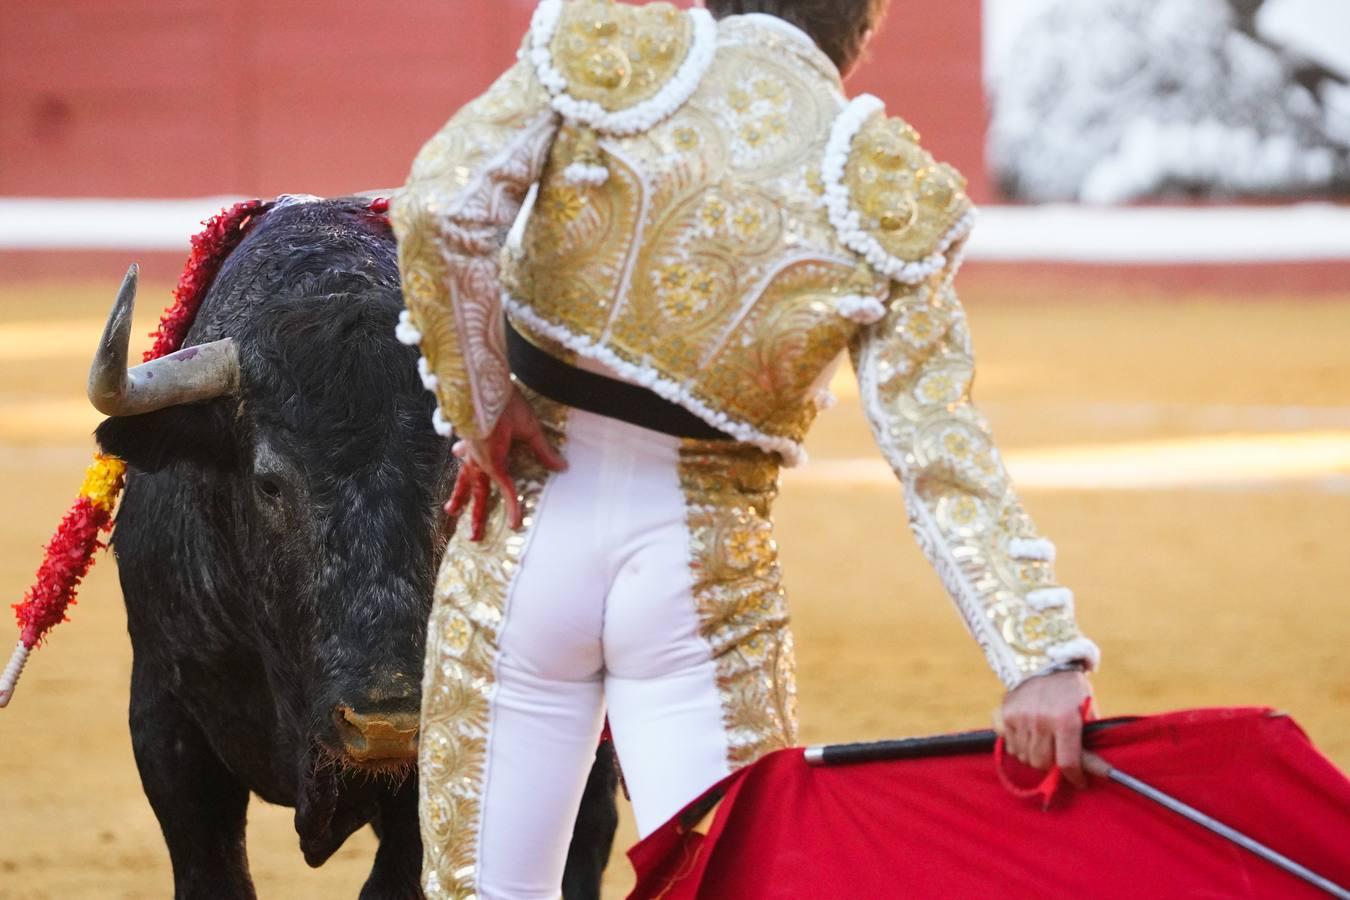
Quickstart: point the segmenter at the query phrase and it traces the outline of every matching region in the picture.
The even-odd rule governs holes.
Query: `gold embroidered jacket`
[[[473,438],[490,431],[512,390],[504,349],[503,312],[524,335],[556,354],[587,359],[690,410],[726,433],[797,463],[835,360],[850,352],[877,441],[906,488],[911,525],[998,674],[1010,687],[1058,660],[1097,660],[1097,648],[1077,633],[1070,593],[1053,580],[1053,551],[1023,510],[969,393],[973,366],[964,319],[950,281],[974,217],[960,175],[922,150],[916,133],[870,96],[847,100],[836,67],[803,32],[773,16],[750,14],[715,21],[704,9],[682,11],[667,3],[632,6],[607,0],[542,0],[516,65],[426,144],[393,208],[407,307],[399,337],[422,346],[422,378],[438,398],[437,429]],[[503,254],[503,241],[534,187],[538,190],[517,248]]]

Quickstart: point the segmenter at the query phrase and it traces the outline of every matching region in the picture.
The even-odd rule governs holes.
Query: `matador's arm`
[[[527,59],[522,59],[484,94],[463,108],[418,154],[407,183],[392,204],[391,218],[399,245],[399,262],[407,311],[400,322],[399,339],[422,345],[422,379],[437,398],[436,428],[441,434],[480,439],[492,430],[510,395],[511,381],[505,354],[500,295],[499,251],[532,184],[540,177],[559,124],[548,95]]]
[[[1041,536],[1014,491],[987,424],[971,400],[974,363],[965,316],[952,284],[954,264],[916,286],[895,283],[885,316],[860,334],[851,349],[866,414],[882,452],[903,484],[910,527],[998,676],[1009,689],[1058,663],[1079,660],[1094,668],[1099,660],[1098,648],[1081,634],[1075,622],[1072,593],[1055,580],[1053,544]]]

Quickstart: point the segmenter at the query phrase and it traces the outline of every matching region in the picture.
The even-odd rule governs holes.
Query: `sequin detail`
[[[834,122],[822,165],[822,177],[831,221],[843,242],[879,271],[907,284],[917,284],[947,265],[946,251],[969,233],[975,221],[972,207],[964,192],[966,180],[949,165],[937,163],[919,144],[919,136],[905,121],[884,116],[884,104],[876,98],[866,94],[853,100]]]
[[[1057,585],[1048,547],[1017,497],[985,421],[969,398],[975,367],[964,314],[946,275],[939,273],[916,289],[897,284],[887,316],[853,343],[852,354],[868,419],[884,455],[904,485],[911,529],[1000,679],[1011,689],[1068,652],[1096,667],[1100,654],[1078,631],[1069,591]]]
[[[789,466],[802,460],[801,442],[816,413],[817,379],[865,320],[879,313],[888,281],[874,272],[860,272],[856,255],[840,243],[826,215],[819,174],[826,136],[844,101],[836,74],[802,35],[766,24],[772,17],[732,16],[720,23],[719,51],[696,91],[671,117],[641,134],[603,137],[592,151],[589,129],[564,122],[519,254],[506,266],[504,285],[536,330],[544,330],[579,353],[624,373],[742,439],[779,454]],[[602,185],[581,186],[566,178],[566,168],[583,158],[601,158],[609,174]]]
[[[680,452],[680,480],[686,498],[693,594],[703,636],[709,643],[716,666],[729,749],[728,763],[734,769],[751,763],[767,753],[796,743],[796,694],[793,643],[769,514],[777,489],[778,467],[774,457],[750,446],[686,441]]]
[[[437,431],[474,439],[489,432],[509,398],[510,375],[504,352],[498,250],[528,191],[544,169],[558,124],[548,107],[547,96],[527,63],[521,62],[500,79],[488,92],[464,108],[418,153],[408,183],[391,204],[391,222],[398,238],[400,268],[407,309],[400,321],[399,340],[421,345],[438,401]]]
[[[695,90],[717,51],[717,25],[704,8],[683,12],[668,2],[657,2],[636,6],[605,0],[542,0],[533,18],[528,56],[541,80],[552,96],[552,106],[565,118],[609,134],[623,135],[644,132],[675,112]]]
[[[423,849],[423,883],[428,899],[474,897],[484,772],[498,643],[509,590],[528,542],[534,517],[548,474],[530,453],[521,451],[512,463],[523,502],[525,529],[516,533],[507,524],[504,503],[494,503],[482,543],[470,541],[464,529],[450,541],[437,577],[434,606],[429,620],[423,685],[422,728],[419,750],[419,788]],[[563,443],[564,407],[535,396],[531,401],[557,448]]]

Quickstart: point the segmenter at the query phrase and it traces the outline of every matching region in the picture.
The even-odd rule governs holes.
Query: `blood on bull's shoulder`
[[[91,375],[91,395],[110,416],[96,432],[100,444],[131,467],[112,543],[119,565],[133,651],[130,728],[143,786],[165,834],[179,896],[252,896],[244,845],[245,813],[250,794],[294,808],[301,849],[311,866],[324,863],[354,831],[370,823],[382,840],[362,896],[417,897],[421,859],[415,770],[423,647],[435,573],[448,534],[441,508],[456,470],[447,443],[432,429],[433,398],[422,388],[413,351],[393,337],[402,302],[393,237],[362,198],[281,204],[262,217],[222,264],[183,343],[202,352],[127,370],[126,355],[135,284],[120,295]],[[614,833],[613,790],[590,792],[570,861],[569,897],[595,896]],[[602,784],[612,784],[613,758],[605,752],[597,764]]]

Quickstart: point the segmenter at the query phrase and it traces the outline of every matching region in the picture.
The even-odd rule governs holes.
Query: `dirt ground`
[[[1226,704],[1268,705],[1292,712],[1334,762],[1350,769],[1350,551],[1350,297],[1240,299],[1167,295],[1097,285],[1090,291],[1047,291],[1035,278],[990,284],[972,270],[965,293],[982,365],[978,394],[1035,517],[1060,548],[1062,580],[1077,590],[1081,624],[1103,647],[1107,661],[1096,683],[1103,709],[1112,715]],[[840,380],[841,405],[821,419],[811,443],[813,464],[784,478],[778,532],[798,636],[803,740],[811,742],[906,736],[987,725],[1000,691],[905,528],[899,490],[879,466],[853,392]],[[157,825],[141,793],[125,726],[130,658],[114,564],[107,558],[96,567],[71,618],[34,657],[12,707],[0,712],[0,898],[129,898],[170,896],[172,879]],[[16,602],[31,579],[43,544],[79,484],[97,417],[82,399],[84,371],[120,274],[111,272],[105,284],[0,285],[0,596]],[[361,833],[325,868],[310,872],[300,857],[288,810],[254,802],[248,848],[262,898],[354,897],[369,865],[374,838]],[[142,332],[168,297],[167,271],[142,289]],[[632,880],[626,861],[616,854],[605,897],[622,897]],[[619,851],[632,841],[626,824]]]

